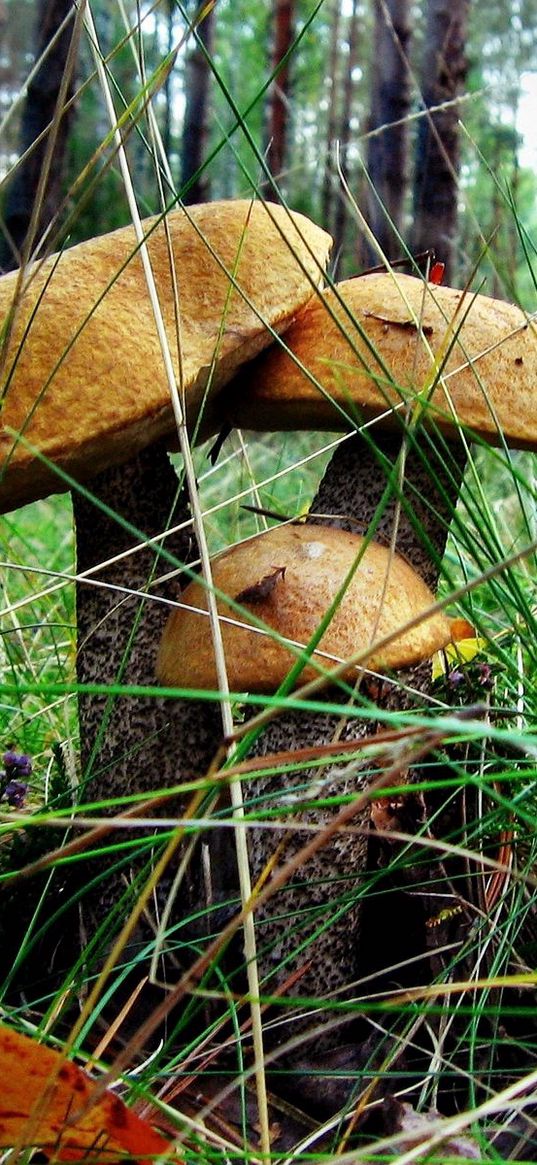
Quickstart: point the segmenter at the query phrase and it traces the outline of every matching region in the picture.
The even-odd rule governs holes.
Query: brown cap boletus
[[[447,433],[455,430],[453,418],[488,442],[497,443],[503,435],[510,445],[532,448],[537,447],[537,332],[518,307],[472,292],[434,285],[412,276],[384,272],[347,280],[313,298],[302,310],[285,335],[285,343],[291,354],[276,343],[255,362],[230,399],[228,417],[235,425],[255,429],[347,429],[389,411],[387,421],[393,424],[395,407],[422,405],[421,419],[432,421]]]
[[[175,428],[168,381],[134,229],[129,227],[81,244],[34,265],[22,274],[14,271],[0,278],[0,328],[3,339],[0,386],[3,402],[0,424],[0,512],[67,487],[53,469],[56,464],[80,481],[128,458]],[[155,217],[143,225],[174,368],[191,428],[197,423],[206,392],[214,393],[273,338],[270,329],[284,330],[321,281],[330,248],[330,236],[303,216],[270,203],[236,201],[210,203],[169,213],[165,223]],[[21,433],[37,453],[16,439]]]
[[[364,548],[364,538],[330,526],[309,524],[276,526],[260,537],[252,538],[219,555],[211,564],[215,588],[241,606],[242,614],[221,599],[217,600],[230,687],[235,691],[272,692],[278,688],[295,660],[298,652],[280,642],[281,638],[304,647],[310,641],[360,554],[360,562],[318,646],[317,661],[327,670],[367,649],[375,642],[401,628],[401,634],[367,658],[365,667],[383,672],[410,666],[428,658],[451,640],[450,621],[438,612],[405,631],[405,625],[427,611],[435,599],[421,578],[404,559],[375,542]],[[181,606],[173,611],[164,630],[157,661],[157,676],[162,685],[199,689],[218,688],[210,624],[207,615],[207,593],[202,583],[194,579],[181,594]],[[278,638],[246,625],[249,610],[256,619],[275,631]],[[315,677],[319,671],[307,664],[300,677],[301,683]],[[351,664],[344,675],[349,681],[357,678],[357,667]]]

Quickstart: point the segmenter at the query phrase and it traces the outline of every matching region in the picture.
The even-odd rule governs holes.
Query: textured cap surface
[[[0,278],[0,333],[8,336],[1,356],[0,511],[65,487],[49,468],[6,431],[20,432],[46,457],[82,479],[128,457],[174,427],[167,379],[134,230],[129,227],[76,246],[30,269],[25,275],[23,296],[16,299],[18,271]],[[167,215],[167,230],[155,219],[145,220],[149,252],[176,373],[183,387],[191,425],[196,421],[208,384],[211,392],[225,384],[242,362],[257,354],[272,338],[264,322],[281,331],[320,282],[332,240],[305,217],[271,204],[230,201],[201,205]]]
[[[537,332],[521,310],[499,300],[426,283],[415,277],[385,273],[347,280],[309,302],[284,336],[292,357],[275,343],[241,378],[230,400],[229,415],[234,424],[261,429],[309,428],[346,429],[405,402],[415,403],[419,392],[426,416],[446,430],[452,429],[453,410],[462,423],[490,442],[498,441],[500,430],[512,445],[534,448],[537,444]]]
[[[243,606],[242,615],[218,599],[219,615],[247,622],[249,612],[283,637],[306,646],[330,606],[364,546],[364,538],[332,527],[312,524],[275,527],[259,538],[250,539],[216,558],[212,564],[214,586]],[[318,648],[336,660],[317,655],[320,664],[329,671],[338,661],[348,659],[428,609],[435,599],[425,584],[405,560],[377,543],[369,544]],[[196,581],[187,586],[180,599],[187,607],[175,609],[166,625],[157,662],[158,679],[164,685],[205,689],[217,688],[210,624],[206,613],[207,604],[204,586]],[[278,688],[297,656],[266,633],[221,622],[229,682],[232,690],[271,692]],[[442,614],[435,614],[372,655],[364,666],[382,671],[405,667],[430,657],[450,640],[450,623]],[[303,683],[319,673],[308,665],[300,677]],[[357,677],[356,667],[350,667],[345,675],[351,680]]]

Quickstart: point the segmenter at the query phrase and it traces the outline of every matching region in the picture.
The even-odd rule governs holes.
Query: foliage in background
[[[212,198],[237,196],[263,183],[260,164],[252,146],[264,153],[270,143],[275,94],[285,112],[285,166],[278,183],[289,204],[335,230],[343,247],[340,273],[356,271],[372,254],[348,207],[337,172],[335,142],[339,142],[340,161],[354,195],[366,210],[373,199],[364,175],[369,164],[377,176],[374,147],[382,151],[392,132],[370,138],[368,134],[379,126],[379,100],[385,102],[390,85],[397,96],[391,111],[411,117],[403,132],[402,169],[395,155],[385,167],[385,182],[401,189],[401,211],[394,211],[404,239],[410,241],[413,228],[412,179],[420,129],[427,123],[420,114],[427,75],[424,71],[427,12],[449,11],[450,5],[378,1],[348,5],[339,0],[302,0],[294,6],[293,45],[283,86],[269,80],[278,66],[278,46],[272,42],[278,28],[271,3],[250,4],[247,0],[220,0],[190,36],[184,36],[189,21],[195,24],[197,11],[192,3],[141,6],[140,32],[129,38],[128,29],[136,26],[136,5],[119,7],[97,0],[93,8],[99,38],[113,75],[119,108],[131,109],[130,159],[141,208],[152,213],[159,204],[137,96],[141,81],[132,50],[142,52],[145,78],[154,88],[153,106],[159,120],[174,183],[178,186],[198,168],[188,157],[189,110],[201,83],[207,87],[208,113],[197,112],[197,151],[207,122],[206,158],[211,159],[202,179],[210,184]],[[488,290],[526,299],[531,292],[521,230],[533,231],[536,178],[520,160],[519,114],[525,75],[537,67],[537,13],[534,1],[490,5],[474,0],[468,10],[467,79],[457,113],[463,123],[459,245],[454,256],[453,281],[461,283],[471,274],[475,262],[494,238],[494,269]],[[66,190],[76,188],[76,215],[69,195],[65,212],[71,242],[109,230],[128,220],[128,211],[112,151],[101,148],[108,132],[102,100],[86,42],[80,53],[76,118],[70,138]],[[9,119],[3,139],[0,172],[6,174],[18,148],[19,115],[9,112],[28,72],[29,5],[5,1],[3,84],[0,89]],[[391,75],[379,74],[373,38],[374,23],[394,45]],[[210,21],[212,52],[208,62],[204,42]],[[376,209],[369,217],[379,232],[382,216]],[[406,81],[396,73],[408,56]],[[380,124],[391,108],[380,108]],[[237,131],[237,112],[243,120]]]

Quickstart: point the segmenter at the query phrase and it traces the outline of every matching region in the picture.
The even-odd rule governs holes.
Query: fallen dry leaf
[[[440,1145],[437,1143],[444,1124],[449,1130],[449,1121],[445,1121],[436,1110],[430,1110],[423,1113],[417,1113],[410,1103],[401,1101],[393,1096],[386,1096],[383,1105],[383,1115],[388,1135],[396,1133],[406,1134],[405,1140],[397,1143],[396,1155],[404,1154],[423,1143],[425,1154],[412,1158],[417,1162],[425,1161],[444,1165],[446,1158],[462,1158],[466,1161],[477,1160],[482,1162],[482,1153],[478,1140],[466,1131],[448,1132]],[[431,1139],[435,1142],[432,1146],[428,1146]]]
[[[126,1106],[122,1100],[108,1089],[103,1094],[98,1088],[98,1082],[61,1054],[5,1026],[0,1024],[0,1148],[38,1146],[59,1161],[75,1161],[83,1158],[93,1164],[98,1160],[110,1163],[129,1157],[140,1161],[152,1157],[171,1154],[172,1144]]]
[[[475,628],[465,619],[461,617],[451,619],[451,631],[453,644],[467,639],[475,639],[477,635]]]

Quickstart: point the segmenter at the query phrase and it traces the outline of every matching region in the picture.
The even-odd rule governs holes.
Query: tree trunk
[[[269,116],[267,162],[272,175],[277,183],[281,180],[286,162],[288,142],[289,114],[289,95],[290,75],[288,54],[293,42],[293,30],[294,4],[293,0],[275,0],[273,16],[274,28],[274,35],[272,59],[272,71],[277,71],[271,89]],[[271,186],[267,192],[269,198],[276,199],[277,195]]]
[[[338,78],[339,36],[341,8],[339,0],[332,0],[329,64],[328,69],[328,78],[329,90],[327,115],[325,159],[321,197],[321,220],[326,230],[330,231],[333,217],[334,193],[334,185],[335,177],[333,152],[337,129]]]
[[[460,155],[458,123],[459,112],[456,104],[450,104],[420,118],[416,148],[414,191],[414,221],[413,248],[416,253],[433,249],[438,260],[445,264],[445,279],[448,284],[453,280],[457,223],[458,179]],[[429,110],[444,103],[452,103],[461,92],[467,73],[468,64],[465,52],[466,33],[470,0],[429,0],[428,7],[422,71],[422,98],[424,109]]]
[[[60,204],[66,145],[74,109],[65,107],[73,95],[73,78],[78,43],[79,25],[73,0],[39,0],[35,40],[35,58],[42,61],[29,84],[21,123],[20,146],[21,163],[17,168],[7,196],[4,218],[5,237],[0,241],[0,267],[4,272],[18,267],[32,250],[35,242],[54,218]],[[48,53],[48,48],[65,20],[65,26]]]
[[[208,115],[210,80],[210,69],[205,55],[212,52],[214,33],[215,10],[212,6],[196,26],[194,44],[187,57],[185,73],[185,85],[186,101],[184,117],[181,159],[181,183],[184,191],[183,196],[185,204],[192,204],[208,201],[210,197],[210,188],[207,170],[202,170],[208,133]]]
[[[348,162],[348,151],[351,135],[351,122],[353,106],[354,88],[353,73],[356,65],[358,36],[358,13],[359,9],[358,0],[353,0],[352,11],[349,18],[348,31],[348,55],[343,87],[342,104],[339,137],[341,166],[346,170]],[[344,246],[347,216],[346,194],[340,189],[336,205],[334,228],[334,255],[337,263]]]
[[[374,68],[371,98],[370,131],[383,130],[369,139],[368,158],[369,175],[374,188],[369,197],[369,224],[383,252],[392,260],[401,254],[400,237],[403,231],[403,216],[407,177],[408,127],[404,120],[410,110],[410,93],[408,59],[410,35],[409,0],[375,0]],[[371,263],[378,263],[378,253],[372,252]]]
[[[164,87],[164,97],[165,103],[162,139],[165,156],[169,160],[171,155],[172,145],[172,105],[173,99],[172,76],[171,68],[167,75]],[[171,58],[174,42],[174,20],[175,6],[172,0],[166,0],[165,9],[166,45],[167,56]]]

